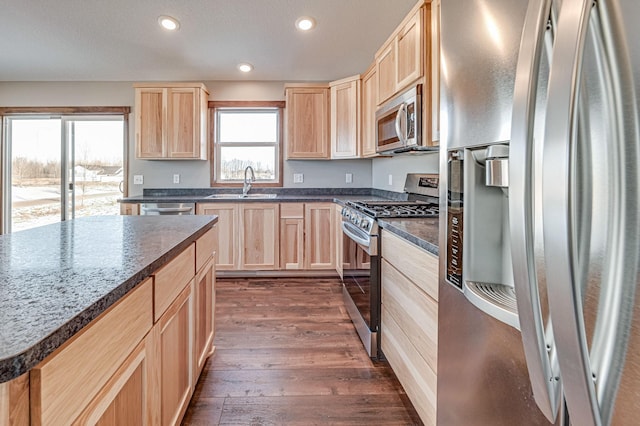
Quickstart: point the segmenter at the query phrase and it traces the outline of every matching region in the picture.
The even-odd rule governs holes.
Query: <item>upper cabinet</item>
[[[331,123],[331,159],[359,158],[360,145],[361,125],[360,117],[361,111],[361,85],[360,76],[357,75],[330,83]]]
[[[134,84],[135,92],[135,121],[136,157],[140,159],[207,159],[207,114],[208,92],[206,87],[200,83],[140,83]]]
[[[423,21],[427,5],[418,3],[382,47],[376,53],[375,58],[378,81],[378,105],[383,103],[397,93],[405,88],[410,84],[424,76],[424,59],[425,33],[423,29]]]
[[[378,83],[375,62],[370,67],[361,77],[362,96],[361,121],[361,157],[368,157],[376,156],[376,143],[375,139],[376,135],[375,115],[377,107],[377,87]]]
[[[330,121],[329,105],[330,91],[327,84],[286,84],[285,88],[286,100],[286,133],[287,159],[328,159],[330,155],[329,149]]]

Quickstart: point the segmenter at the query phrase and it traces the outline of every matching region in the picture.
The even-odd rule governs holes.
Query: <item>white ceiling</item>
[[[247,80],[316,81],[333,80],[363,72],[372,61],[375,52],[418,0],[92,0],[3,0],[0,6],[0,81],[136,81],[181,80]],[[303,14],[316,18],[317,28],[307,33],[301,33],[294,28],[294,21]],[[170,33],[160,28],[156,19],[161,15],[171,15],[182,23],[178,32]],[[250,62],[256,69],[247,75],[242,74],[235,68],[239,62]]]

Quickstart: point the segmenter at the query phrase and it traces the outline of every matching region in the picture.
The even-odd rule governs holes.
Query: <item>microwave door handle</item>
[[[407,140],[406,133],[406,104],[404,103],[400,105],[398,110],[396,114],[395,127],[396,133],[401,144],[405,145]],[[403,129],[403,120],[405,124]]]

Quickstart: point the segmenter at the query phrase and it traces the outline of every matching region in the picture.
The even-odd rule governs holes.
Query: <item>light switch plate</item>
[[[394,175],[390,174],[388,176],[388,185],[391,186],[393,185],[393,176]]]
[[[135,185],[139,185],[143,184],[143,175],[134,175],[133,178],[133,182]]]
[[[294,173],[293,176],[293,183],[303,183],[304,177],[303,173]]]
[[[345,178],[345,182],[348,183],[352,183],[353,181],[353,174],[351,173],[346,173]]]
[[[173,177],[173,183],[175,184],[179,184],[180,182],[180,175],[178,174],[174,174]]]

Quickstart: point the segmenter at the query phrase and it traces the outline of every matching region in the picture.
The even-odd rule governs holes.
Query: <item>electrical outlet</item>
[[[304,177],[303,173],[294,173],[293,176],[293,183],[303,183]]]
[[[346,173],[345,178],[345,182],[348,183],[352,183],[353,181],[353,174],[351,173]]]
[[[180,182],[180,175],[178,174],[174,174],[173,177],[173,183],[175,184],[179,184]]]
[[[393,176],[394,175],[390,174],[388,176],[388,185],[391,186],[393,185]]]
[[[134,175],[133,178],[133,183],[136,185],[142,185],[143,183],[143,175]]]

